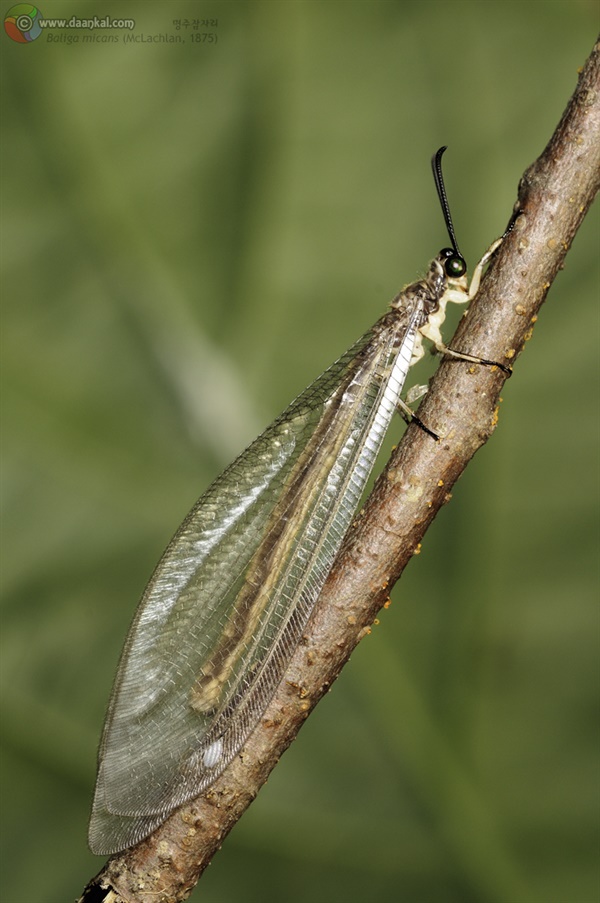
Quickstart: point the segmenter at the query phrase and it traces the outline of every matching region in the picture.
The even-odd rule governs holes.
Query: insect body
[[[440,350],[471,361],[481,359],[451,351],[442,344],[439,330],[448,301],[467,302],[476,290],[487,254],[475,271],[470,291],[467,286],[466,265],[456,245],[442,185],[441,195],[453,247],[439,252],[424,278],[406,287],[392,301],[390,310],[250,445],[200,498],[171,541],[145,590],[122,654],[100,745],[97,781],[89,834],[92,851],[110,854],[137,843],[162,823],[173,809],[205,790],[237,754],[260,719],[283,676],[350,524],[396,407],[410,366],[423,355],[422,337],[431,338]],[[439,171],[441,150],[434,160]]]

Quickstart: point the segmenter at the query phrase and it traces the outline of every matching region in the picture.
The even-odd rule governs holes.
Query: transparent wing
[[[306,390],[207,490],[182,524],[159,563],[142,598],[123,651],[101,741],[97,783],[89,835],[91,848],[98,853],[111,853],[134,844],[155,829],[173,809],[209,785],[237,753],[263,713],[289,662],[358,504],[406,376],[414,343],[414,318],[408,311],[395,311],[388,314]]]

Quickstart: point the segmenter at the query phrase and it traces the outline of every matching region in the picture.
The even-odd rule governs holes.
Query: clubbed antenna
[[[443,177],[441,160],[444,153],[447,149],[447,146],[442,146],[432,158],[432,167],[436,188],[442,209],[447,229],[455,254],[460,258],[464,259],[458,247],[445,188]]]

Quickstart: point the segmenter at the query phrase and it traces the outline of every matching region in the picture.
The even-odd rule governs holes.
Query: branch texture
[[[485,443],[495,429],[498,398],[506,376],[497,369],[447,361],[440,366],[419,415],[442,439],[436,443],[413,424],[407,431],[346,541],[307,629],[304,644],[299,647],[274,698],[243,751],[203,796],[178,809],[152,836],[134,848],[111,858],[101,873],[88,886],[81,900],[135,903],[172,903],[186,899],[225,837],[250,803],[314,706],[328,690],[373,620],[441,507],[449,500],[451,489],[477,450]],[[593,51],[580,74],[578,85],[548,146],[521,179],[515,210],[517,222],[492,262],[479,293],[450,343],[452,348],[513,364],[531,333],[538,312],[600,185],[600,43]]]

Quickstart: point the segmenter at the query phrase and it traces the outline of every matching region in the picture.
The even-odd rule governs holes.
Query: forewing
[[[265,708],[293,652],[352,517],[394,407],[394,397],[381,404],[403,340],[407,370],[414,338],[407,337],[408,324],[388,315],[308,388],[211,486],[188,515],[162,557],[143,596],[123,651],[100,747],[98,776],[89,839],[95,852],[111,852],[132,845],[160,824],[170,811],[208,786],[238,751]],[[397,379],[391,394],[395,397],[401,389]]]

